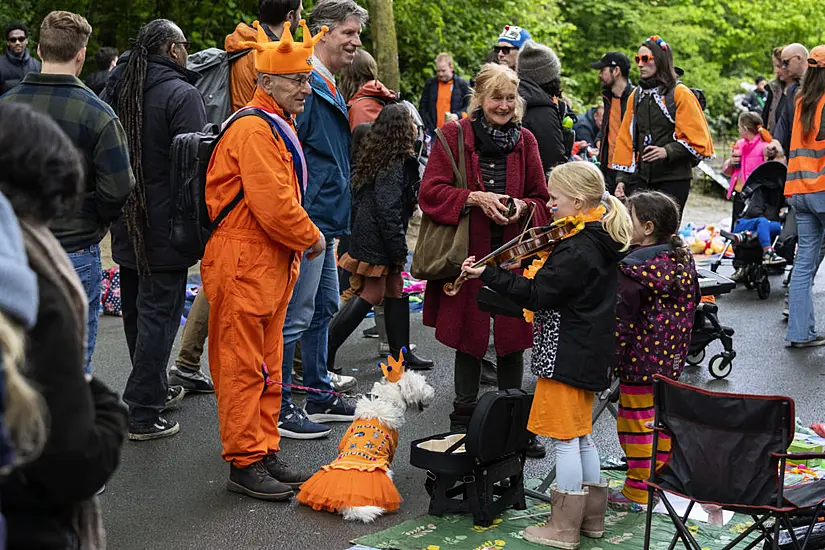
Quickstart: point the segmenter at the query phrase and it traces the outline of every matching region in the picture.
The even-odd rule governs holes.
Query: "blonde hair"
[[[445,62],[452,66],[454,65],[454,61],[452,56],[448,53],[441,53],[436,56],[435,61],[435,65],[440,63]]]
[[[503,65],[489,63],[482,66],[480,71],[475,78],[475,87],[472,91],[471,99],[469,104],[468,111],[472,114],[481,109],[484,100],[508,86],[515,86],[516,102],[515,114],[511,122],[520,122],[524,116],[525,108],[525,102],[518,92],[520,81],[516,73],[511,69]]]
[[[34,390],[20,373],[18,367],[22,364],[24,356],[24,331],[0,310],[0,352],[2,359],[6,385],[6,404],[5,421],[14,444],[18,462],[30,461],[38,455],[44,444],[47,436],[45,409],[42,398],[38,392]]]
[[[549,184],[554,190],[571,198],[583,201],[585,205],[595,209],[603,201],[607,206],[607,213],[602,220],[602,225],[611,238],[622,245],[622,251],[629,249],[633,230],[632,221],[626,208],[621,201],[611,194],[604,201],[605,191],[605,182],[601,171],[590,162],[578,161],[560,165],[553,169],[550,176]]]

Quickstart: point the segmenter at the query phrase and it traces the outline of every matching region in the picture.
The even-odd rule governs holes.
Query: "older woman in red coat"
[[[535,136],[519,124],[525,107],[518,93],[519,77],[505,66],[487,64],[476,77],[476,87],[470,103],[470,117],[446,124],[442,129],[456,163],[458,158],[458,123],[463,127],[468,189],[456,189],[450,160],[440,141],[435,140],[420,190],[419,201],[421,209],[437,223],[457,226],[462,215],[470,215],[469,256],[483,257],[502,244],[517,236],[531,208],[535,208],[532,225],[548,224],[549,217],[546,205],[548,198],[547,184]],[[452,428],[466,427],[477,401],[480,381],[481,361],[488,347],[491,315],[478,309],[476,296],[483,283],[476,279],[467,281],[458,295],[449,298],[442,290],[444,281],[432,281],[427,287],[424,304],[424,325],[434,327],[437,341],[456,350],[454,412],[450,415]],[[497,357],[499,390],[521,387],[523,375],[523,351],[532,346],[532,327],[522,319],[496,316],[494,320],[494,343]],[[515,198],[516,212],[508,218],[507,197]]]

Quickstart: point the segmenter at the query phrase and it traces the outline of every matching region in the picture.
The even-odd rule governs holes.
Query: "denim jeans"
[[[284,340],[284,351],[282,367],[283,383],[292,384],[292,368],[296,342],[300,339],[303,368],[302,373],[304,385],[318,390],[333,391],[327,370],[328,342],[328,332],[330,321],[338,310],[339,296],[338,276],[333,242],[331,238],[323,254],[310,262],[304,257],[301,264],[301,270],[288,308],[283,330]],[[314,403],[326,403],[333,397],[328,394],[309,392],[307,400]],[[285,386],[283,393],[282,409],[288,406],[292,401],[291,390]]]
[[[175,338],[179,328],[185,300],[187,270],[167,272],[152,272],[150,277],[139,277],[137,271],[120,266],[123,324],[132,365],[132,369],[122,397],[129,407],[131,423],[138,425],[149,424],[156,421],[165,405],[168,387],[167,366]]]
[[[95,348],[100,310],[101,287],[102,281],[102,269],[99,244],[69,253],[68,255],[81,282],[85,291],[88,301],[87,338],[87,344],[85,368],[85,374],[91,374],[91,359]]]
[[[555,449],[556,471],[556,481],[559,488],[564,491],[575,492],[581,491],[583,482],[596,483],[600,482],[600,460],[597,447],[592,441],[590,434],[578,438],[564,441],[551,439]]]
[[[789,320],[785,339],[789,342],[809,342],[817,337],[812,292],[813,281],[818,265],[825,227],[825,191],[815,193],[793,195],[789,201],[796,214],[798,237],[798,246],[791,278],[789,294]]]
[[[773,222],[763,217],[747,219],[742,218],[736,221],[734,232],[738,233],[746,231],[751,231],[756,233],[760,246],[764,249],[773,246],[773,240],[781,233],[781,224],[778,222]]]

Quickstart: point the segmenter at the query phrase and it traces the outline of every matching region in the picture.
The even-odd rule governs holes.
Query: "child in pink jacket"
[[[730,183],[726,198],[730,199],[733,191],[740,192],[748,178],[754,170],[768,159],[766,149],[772,140],[771,134],[762,126],[762,120],[759,114],[751,112],[745,112],[739,116],[738,127],[740,138],[734,146],[732,157],[723,163],[723,172],[730,177]]]

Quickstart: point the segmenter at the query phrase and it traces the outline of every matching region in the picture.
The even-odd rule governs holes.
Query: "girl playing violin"
[[[524,539],[557,548],[578,548],[580,532],[596,539],[604,533],[604,515],[607,504],[607,483],[600,478],[600,461],[597,449],[591,438],[594,393],[608,389],[615,360],[616,307],[618,264],[630,243],[632,227],[628,212],[618,199],[606,192],[602,172],[589,162],[572,162],[554,168],[549,181],[549,206],[558,222],[571,222],[576,226],[549,252],[542,252],[523,276],[497,267],[474,267],[475,257],[468,258],[462,266],[470,278],[480,278],[485,284],[526,309],[524,317],[533,322],[534,338],[531,371],[539,377],[528,425],[528,431],[551,438],[556,452],[557,488],[552,492],[553,515],[544,527],[529,527],[524,532]]]

